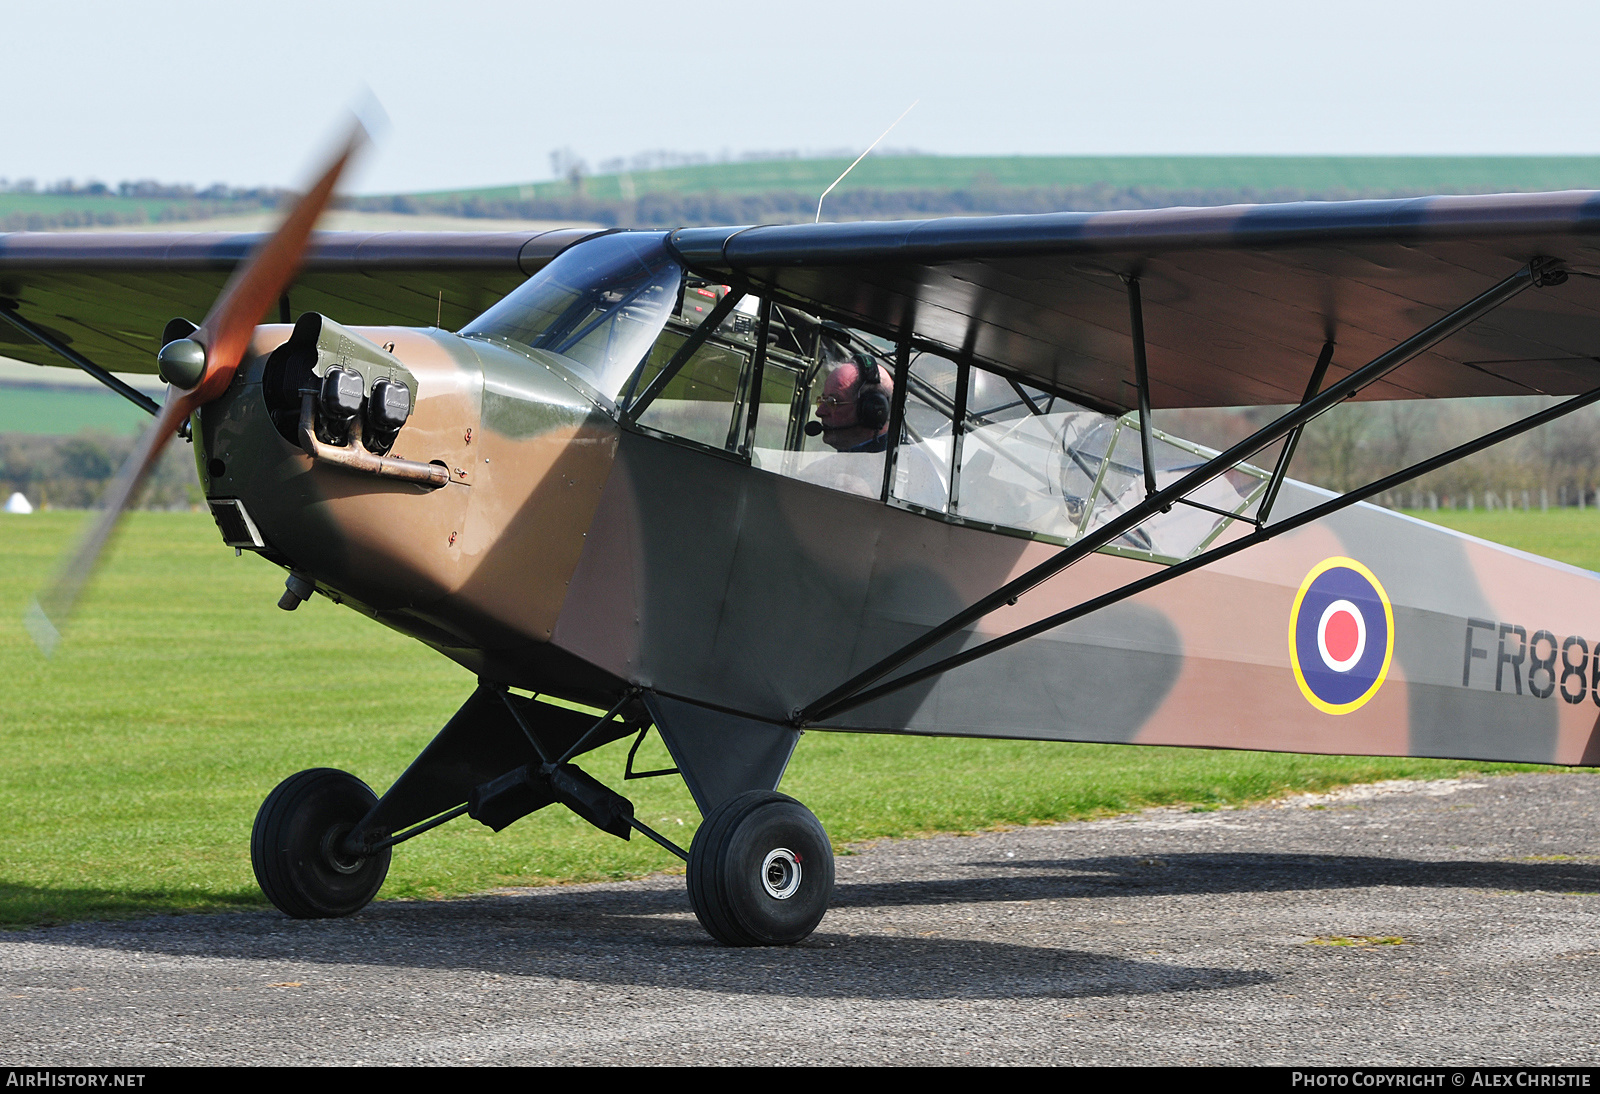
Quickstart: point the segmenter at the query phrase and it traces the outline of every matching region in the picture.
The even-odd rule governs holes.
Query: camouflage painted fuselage
[[[605,705],[629,685],[775,722],[1059,550],[1054,544],[971,528],[753,468],[745,462],[623,428],[555,369],[491,344],[429,329],[361,328],[362,336],[392,349],[417,379],[416,410],[396,440],[395,455],[449,466],[451,484],[431,491],[316,463],[271,424],[260,392],[265,354],[289,336],[288,326],[264,326],[232,390],[203,411],[196,452],[208,496],[240,498],[261,530],[271,560],[310,576],[325,594],[422,641],[492,681]],[[1569,764],[1595,762],[1600,577],[1361,504],[1114,606],[827,722],[817,728],[1358,754],[1442,756]],[[1291,665],[1290,619],[1306,575],[1328,558],[1351,558],[1372,572],[1392,601],[1392,658],[1378,687],[1358,708],[1332,715],[1312,704]],[[1161,564],[1097,553],[986,619],[938,655],[1015,629],[1144,575]],[[1325,499],[1323,492],[1290,483],[1276,505],[1284,517]]]

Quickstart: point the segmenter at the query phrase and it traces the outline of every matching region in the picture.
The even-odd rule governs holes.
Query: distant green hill
[[[1308,193],[1459,193],[1600,188],[1600,157],[1503,156],[1371,157],[1173,156],[1098,157],[1034,156],[983,157],[891,155],[867,157],[836,190],[929,190],[1067,188],[1098,186],[1186,191],[1296,191]],[[644,172],[597,175],[585,179],[581,191],[593,201],[630,200],[648,193],[747,195],[790,190],[818,196],[849,164],[849,158],[717,163]],[[563,180],[524,185],[430,192],[408,195],[425,203],[454,200],[515,201],[560,199],[573,193],[571,183]]]
[[[1503,156],[1375,157],[1163,156],[1112,157],[873,155],[862,161],[829,198],[828,215],[842,219],[1139,207],[1427,194],[1600,188],[1600,157]],[[817,198],[851,161],[839,157],[730,162],[583,177],[579,186],[564,180],[491,187],[351,197],[344,204],[363,210],[481,218],[582,221],[635,226],[810,220]],[[208,219],[272,207],[283,192],[210,190],[199,194],[181,187],[161,187],[157,194],[0,191],[0,231],[126,226],[155,223],[198,226]]]
[[[105,388],[69,388],[38,385],[17,385],[0,382],[0,434],[12,433],[54,436],[68,436],[87,428],[99,429],[120,435],[136,434],[151,420],[148,413]]]
[[[177,226],[187,222],[256,211],[273,205],[279,196],[275,191],[244,197],[228,196],[219,198],[126,196],[115,194],[26,192],[0,191],[0,231],[40,231],[95,227],[110,229],[120,226],[167,223]]]
[[[1407,196],[1429,194],[1600,188],[1600,157],[1171,157],[962,157],[887,155],[867,158],[830,195],[824,216],[836,220],[894,219],[1001,213],[1031,213]],[[520,185],[353,198],[349,204],[362,210],[500,219],[559,220],[637,227],[798,222],[814,218],[817,198],[851,162],[844,157],[716,163],[639,172],[623,172]]]

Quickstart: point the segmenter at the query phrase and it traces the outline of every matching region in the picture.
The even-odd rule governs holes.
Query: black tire
[[[338,852],[341,841],[379,800],[372,790],[354,775],[336,769],[320,768],[299,772],[280,783],[264,801],[255,819],[251,840],[252,865],[261,890],[276,907],[293,918],[331,918],[351,915],[368,905],[386,878],[392,854],[388,848],[366,858],[351,858]]]
[[[811,934],[826,913],[834,882],[834,864],[830,841],[817,818],[795,799],[773,791],[750,791],[726,802],[705,818],[692,843],[687,871],[688,891],[697,918],[715,940],[729,946],[769,946],[795,944]]]

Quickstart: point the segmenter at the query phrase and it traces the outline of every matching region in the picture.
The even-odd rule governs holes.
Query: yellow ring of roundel
[[[1340,715],[1354,711],[1368,702],[1383,684],[1390,666],[1396,641],[1392,606],[1386,591],[1373,573],[1358,561],[1345,557],[1331,557],[1320,562],[1309,571],[1298,590],[1291,609],[1288,632],[1290,661],[1295,678],[1301,692],[1309,703],[1326,714]],[[1373,683],[1361,696],[1345,704],[1330,704],[1316,695],[1307,682],[1300,663],[1295,638],[1298,618],[1303,601],[1312,583],[1324,572],[1339,567],[1351,569],[1363,576],[1372,586],[1383,606],[1386,618],[1387,646],[1382,664]]]

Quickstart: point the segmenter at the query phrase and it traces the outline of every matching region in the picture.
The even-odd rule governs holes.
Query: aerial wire
[[[867,147],[823,193],[819,198],[816,215],[814,223],[820,223],[820,217],[823,201],[834,188],[881,142],[920,101],[920,98],[908,106],[902,113],[872,144]]]

